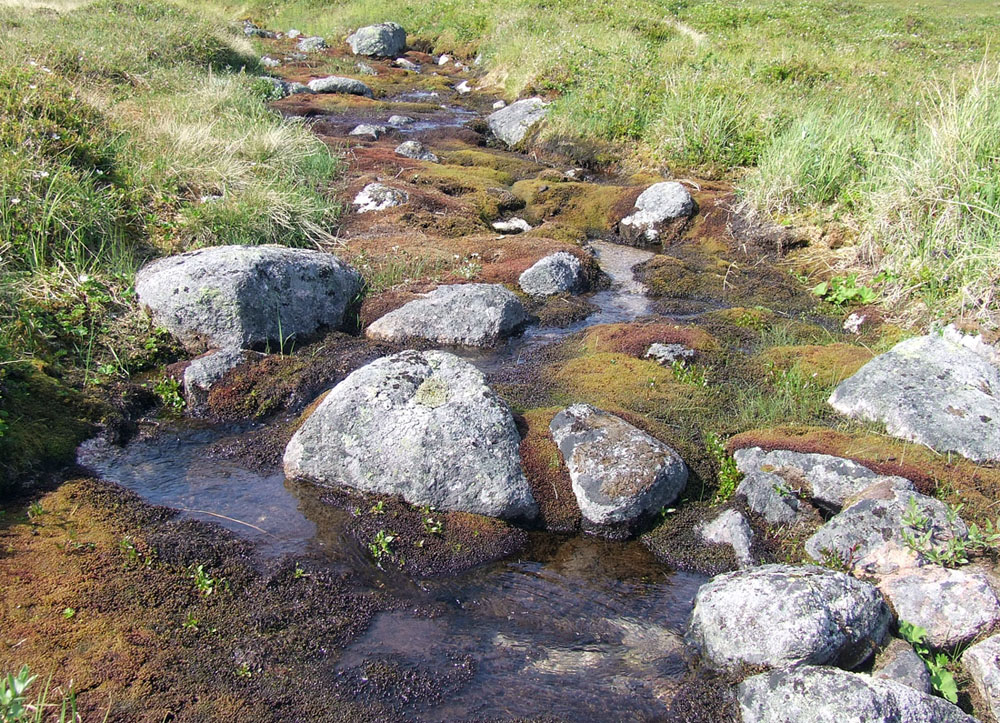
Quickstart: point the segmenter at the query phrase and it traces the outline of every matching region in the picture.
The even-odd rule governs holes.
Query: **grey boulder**
[[[274,245],[254,246],[235,245],[206,248],[154,261],[141,269],[136,276],[135,288],[140,302],[149,308],[156,323],[166,328],[190,348],[254,348],[270,344],[276,347],[289,339],[308,336],[324,327],[335,329],[343,324],[346,311],[361,290],[362,280],[357,272],[334,255],[314,250],[294,249]]]
[[[423,144],[418,141],[410,140],[402,143],[396,147],[395,152],[399,156],[416,160],[426,161],[435,163],[439,161],[438,157],[432,152],[427,149]],[[390,117],[390,125],[392,120]]]
[[[540,297],[563,293],[577,293],[583,289],[585,282],[582,264],[578,258],[569,252],[561,251],[549,255],[536,262],[519,276],[519,286],[527,294]]]
[[[1000,635],[994,635],[969,647],[963,654],[961,658],[962,665],[971,678],[980,696],[987,706],[994,719],[1000,720]]]
[[[309,37],[299,39],[297,43],[297,48],[299,51],[304,53],[317,52],[326,48],[327,44],[323,38],[318,36],[311,36]]]
[[[576,404],[556,414],[550,425],[550,431],[568,467],[574,493],[583,517],[593,525],[620,525],[657,511],[677,498],[687,482],[688,470],[682,459],[673,449],[616,416],[585,404]]]
[[[715,519],[700,526],[699,533],[703,541],[710,544],[728,545],[732,548],[739,567],[744,568],[753,566],[755,561],[751,550],[753,543],[753,532],[745,516],[737,510],[729,509],[718,515]]]
[[[418,338],[442,344],[487,347],[494,345],[517,330],[528,320],[519,298],[500,284],[458,284],[443,286],[379,318],[366,328],[366,336],[373,339],[398,342]]]
[[[935,648],[951,648],[968,642],[981,633],[1000,623],[1000,604],[984,572],[968,567],[950,569],[935,565],[926,565],[881,578],[879,586],[891,603],[899,620],[908,622],[926,629],[926,643]]]
[[[488,129],[495,137],[510,147],[516,146],[524,140],[530,130],[544,119],[547,114],[547,103],[540,98],[535,97],[518,101],[492,113],[487,118]]]
[[[682,344],[676,343],[672,343],[666,344],[657,342],[650,345],[645,355],[645,358],[653,359],[660,364],[668,366],[676,362],[685,362],[693,360],[697,355],[696,351]]]
[[[407,37],[405,29],[400,25],[394,22],[386,22],[380,24],[362,27],[347,37],[347,41],[355,55],[361,55],[373,57],[396,57],[405,50]]]
[[[651,186],[641,193],[637,199],[632,213],[621,220],[618,227],[621,238],[632,245],[645,245],[660,241],[662,236],[679,233],[689,218],[695,211],[695,202],[687,190],[680,182],[661,182]]]
[[[789,670],[778,670],[750,677],[738,686],[737,696],[743,723],[901,723],[976,723],[975,719],[944,699],[925,694],[899,682],[877,679],[828,667],[805,666]]]
[[[335,93],[357,95],[371,98],[373,94],[371,90],[366,84],[361,81],[356,79],[337,76],[327,76],[310,80],[307,86],[310,90],[316,93]]]
[[[354,198],[353,203],[358,213],[364,213],[384,210],[402,205],[408,202],[409,196],[406,191],[378,183],[372,183],[365,186]]]
[[[812,566],[766,565],[719,575],[701,587],[696,596],[688,628],[688,639],[713,668],[730,669],[743,665],[763,665],[778,667],[805,664],[819,665],[829,663],[850,669],[864,662],[884,639],[892,615],[875,586],[833,570]]]
[[[239,349],[221,349],[196,358],[189,363],[184,372],[183,381],[184,397],[188,411],[196,413],[203,411],[212,388],[231,370],[242,364],[265,356],[255,352]]]
[[[376,360],[352,373],[331,391],[290,440],[284,455],[284,469],[289,477],[310,479],[326,485],[347,486],[369,492],[400,495],[412,504],[506,518],[532,518],[538,511],[521,467],[518,433],[510,410],[485,383],[483,375],[470,364],[450,354],[438,351],[406,351]]]
[[[915,651],[911,644],[895,637],[878,656],[872,675],[875,679],[891,680],[902,683],[923,693],[931,694],[933,690],[930,673],[925,663]]]
[[[281,79],[268,76],[259,76],[274,88],[274,96],[280,99],[292,95],[303,93],[313,93],[308,87],[298,82],[291,82]]]
[[[852,569],[869,574],[887,574],[917,566],[921,560],[907,543],[906,537],[921,538],[925,536],[927,548],[944,549],[951,538],[967,536],[967,526],[959,519],[950,515],[948,507],[939,500],[917,493],[908,481],[889,477],[875,483],[861,493],[846,507],[817,530],[805,543],[805,550],[814,560],[822,561],[832,555]],[[911,527],[909,523],[919,522],[919,526]]]
[[[834,408],[849,417],[884,423],[888,434],[931,447],[940,452],[956,452],[975,462],[1000,461],[1000,372],[995,351],[976,337],[965,336],[950,327],[940,332],[903,341],[887,352],[873,359],[835,389],[829,401]]]
[[[386,126],[383,125],[367,124],[356,125],[349,133],[350,136],[369,136],[374,140],[376,140],[386,133],[390,129]]]

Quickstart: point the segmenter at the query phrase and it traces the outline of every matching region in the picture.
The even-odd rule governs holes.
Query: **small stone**
[[[519,287],[526,293],[532,296],[541,297],[562,293],[578,293],[585,285],[583,266],[579,259],[569,252],[561,251],[542,258],[522,273],[519,278]]]
[[[227,372],[246,362],[256,359],[262,359],[265,355],[245,350],[231,348],[211,352],[192,360],[185,369],[183,377],[184,396],[188,411],[197,414],[203,412],[212,387],[224,377]]]
[[[369,124],[360,124],[350,131],[349,136],[370,136],[373,140],[377,140],[379,138],[389,130],[386,126]]]
[[[259,37],[272,39],[278,37],[275,32],[262,29],[249,20],[245,20],[243,26],[244,34],[248,37]]]
[[[403,27],[393,22],[387,22],[379,24],[363,27],[347,37],[347,41],[355,55],[362,55],[376,57],[397,57],[405,50],[407,34]]]
[[[523,219],[518,217],[513,217],[503,221],[496,221],[491,224],[493,229],[501,233],[508,234],[516,234],[529,231],[532,229],[531,225]]]
[[[712,666],[728,670],[743,665],[790,666],[800,664],[819,665],[829,663],[852,669],[864,662],[884,639],[891,619],[891,614],[880,593],[874,586],[845,574],[816,566],[765,565],[720,575],[701,587],[697,593],[688,628],[688,639]]]
[[[952,648],[968,642],[981,633],[1000,623],[1000,605],[986,575],[982,572],[968,567],[951,569],[932,564],[913,569],[908,569],[896,575],[883,578],[878,584],[895,609],[898,619],[924,628],[927,632],[926,643],[935,648]]]
[[[467,80],[466,80],[455,86],[455,90],[460,94],[468,94],[472,92],[472,88]]]
[[[368,97],[374,97],[371,89],[364,83],[356,79],[334,76],[327,77],[310,80],[307,87],[314,92],[319,93],[337,93],[357,95]]]
[[[994,719],[1000,720],[1000,635],[994,635],[977,643],[966,650],[961,658],[962,665],[971,677],[982,700],[986,703]]]
[[[296,47],[300,52],[307,53],[317,52],[327,48],[327,45],[322,37],[316,36],[310,36],[299,40]]]
[[[356,68],[360,74],[368,76],[377,76],[378,74],[376,70],[370,65],[362,61],[358,61],[356,64]]]
[[[878,657],[872,674],[875,679],[893,680],[908,686],[923,693],[931,694],[933,690],[930,674],[925,663],[915,651],[910,643],[894,637]]]
[[[753,566],[755,561],[751,552],[753,541],[753,532],[745,516],[737,510],[731,509],[722,513],[713,520],[700,528],[699,533],[704,541],[711,544],[722,544],[732,547],[738,564],[742,568]]]
[[[590,523],[597,526],[627,524],[655,512],[677,499],[687,482],[688,470],[682,459],[673,449],[616,416],[586,404],[576,404],[557,414],[550,424],[550,430],[568,467],[574,493],[583,516]]]
[[[668,241],[679,234],[689,218],[695,211],[695,203],[689,192],[680,182],[662,182],[650,186],[637,198],[633,212],[621,220],[618,227],[620,236],[630,244],[641,245],[654,243],[666,236]]]
[[[413,124],[415,121],[412,117],[400,115],[391,115],[387,121],[390,126],[399,127],[405,127]]]
[[[281,98],[302,93],[313,93],[308,87],[298,82],[291,82],[281,79],[268,76],[260,76],[261,79],[269,83],[274,89],[275,96]]]
[[[446,65],[452,61],[452,57],[446,54],[442,54],[438,59],[437,63],[440,67]]]
[[[508,106],[504,100],[499,100],[494,102],[492,106],[493,110],[500,110]]]
[[[259,63],[265,67],[272,68],[280,66],[281,63],[278,59],[272,58],[269,56],[263,56]]]
[[[419,65],[405,58],[398,58],[394,61],[394,65],[407,71],[414,72],[419,72]]]
[[[357,208],[357,213],[363,213],[375,211],[380,211],[405,204],[409,199],[408,193],[404,190],[395,188],[379,183],[367,184],[355,197],[353,203]]]
[[[406,158],[437,163],[439,160],[437,156],[417,141],[411,140],[403,143],[396,147],[395,152],[398,155]]]
[[[867,317],[864,315],[853,311],[845,320],[842,327],[844,331],[853,334],[858,334]]]
[[[299,30],[295,29],[289,29],[286,34],[287,38],[291,39],[295,39],[299,38],[302,34]]]
[[[510,147],[514,147],[523,141],[531,130],[544,119],[547,114],[547,103],[540,98],[535,97],[518,101],[501,109],[496,111],[487,117],[487,124],[490,132],[498,139]]]
[[[674,343],[667,344],[661,343],[652,343],[644,356],[653,359],[662,365],[669,366],[677,361],[685,362],[693,360],[697,355],[696,351],[682,344]]]
[[[501,284],[454,284],[440,287],[379,318],[366,328],[366,336],[373,339],[401,342],[417,338],[442,344],[481,347],[493,346],[516,331],[528,321],[527,316],[519,299]]]

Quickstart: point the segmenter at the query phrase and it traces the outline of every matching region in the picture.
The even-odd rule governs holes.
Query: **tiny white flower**
[[[31,84],[27,87],[32,90],[37,89],[37,85],[35,84]]]
[[[54,140],[58,140],[61,138],[60,134],[56,133],[52,133],[51,138]]]
[[[20,203],[22,201],[18,198],[11,198],[10,200],[10,204],[12,205],[16,205]]]
[[[82,274],[78,277],[80,283],[84,283],[89,282],[90,278],[88,274]]]

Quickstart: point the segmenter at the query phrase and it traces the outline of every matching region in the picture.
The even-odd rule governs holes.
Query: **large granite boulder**
[[[262,348],[268,345],[275,349],[292,339],[307,337],[322,328],[337,329],[344,323],[346,310],[361,291],[362,279],[356,271],[332,254],[318,251],[274,246],[236,246],[206,248],[154,261],[141,269],[136,276],[135,288],[140,302],[149,308],[156,323],[166,328],[190,348]]]
[[[535,97],[518,101],[489,115],[487,121],[489,131],[499,140],[511,147],[515,147],[523,141],[531,129],[543,120],[547,114],[547,103],[540,98]]]
[[[766,565],[717,576],[698,590],[688,628],[688,639],[714,668],[729,669],[745,664],[779,667],[801,664],[819,665],[829,663],[850,669],[864,662],[885,637],[892,616],[879,591],[873,586],[842,573],[815,566]]]
[[[315,93],[333,93],[357,95],[371,98],[373,94],[371,90],[366,84],[361,81],[356,79],[337,76],[328,76],[326,77],[313,79],[308,82],[307,86],[309,90]]]
[[[519,286],[527,294],[540,297],[563,293],[576,293],[582,289],[585,283],[582,264],[578,258],[569,252],[561,251],[545,256],[522,273],[519,278]]]
[[[888,434],[931,447],[940,452],[956,452],[976,462],[1000,461],[1000,371],[995,350],[976,337],[964,336],[949,326],[940,332],[905,340],[889,351],[873,359],[835,389],[829,401],[834,408],[850,417],[884,423]]]
[[[394,22],[386,22],[378,24],[362,27],[347,37],[347,41],[355,55],[362,55],[372,57],[395,57],[404,51],[406,47],[407,35],[405,29],[400,25]]]
[[[817,562],[833,556],[851,569],[868,574],[888,574],[917,565],[922,561],[906,538],[923,539],[926,550],[945,550],[950,539],[966,537],[968,532],[966,525],[949,511],[945,504],[933,498],[917,493],[909,482],[900,478],[884,478],[853,498],[845,508],[816,531],[805,543],[805,551]]]
[[[677,498],[687,482],[688,470],[682,459],[673,449],[618,417],[585,404],[576,404],[558,413],[550,424],[550,430],[568,467],[574,493],[584,519],[595,526],[628,524],[645,515],[656,512]]]
[[[388,341],[403,342],[412,339],[423,339],[440,344],[485,347],[493,346],[520,328],[528,320],[520,300],[501,284],[459,284],[439,287],[433,291],[383,316],[368,326],[365,333],[369,338]]]
[[[737,695],[743,723],[898,723],[976,723],[975,719],[944,699],[923,693],[899,682],[877,679],[828,667],[803,666],[790,670],[778,670],[750,677],[739,685]]]
[[[289,477],[310,479],[326,485],[347,486],[369,492],[400,495],[412,504],[506,518],[532,518],[538,513],[521,465],[519,453],[519,436],[510,410],[485,383],[484,376],[469,363],[442,351],[406,351],[376,360],[352,373],[332,390],[294,435],[285,450],[284,469]]]
[[[637,199],[632,213],[621,220],[618,226],[619,236],[629,244],[642,246],[662,241],[668,242],[674,239],[682,231],[688,220],[695,212],[697,206],[687,189],[680,183],[671,181],[654,184],[641,193]]]

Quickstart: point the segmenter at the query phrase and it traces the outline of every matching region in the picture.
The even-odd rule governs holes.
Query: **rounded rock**
[[[569,252],[561,251],[542,258],[521,274],[519,278],[519,286],[526,293],[533,296],[547,296],[562,293],[578,293],[584,285],[583,266],[579,259]]]
[[[355,55],[361,55],[373,57],[395,57],[399,55],[405,50],[407,34],[402,26],[394,22],[386,22],[380,24],[362,27],[347,37],[347,41]]]

